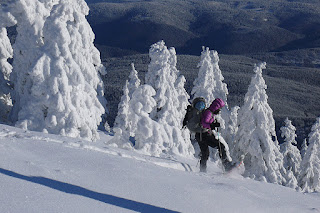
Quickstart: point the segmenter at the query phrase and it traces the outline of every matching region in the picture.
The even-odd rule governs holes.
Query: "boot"
[[[206,162],[208,161],[204,160],[200,160],[200,172],[202,172],[206,173],[207,171],[207,167]]]

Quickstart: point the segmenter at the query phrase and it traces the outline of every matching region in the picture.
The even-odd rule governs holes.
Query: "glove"
[[[213,129],[218,128],[216,127],[220,127],[220,123],[216,121],[214,121],[214,122],[210,124],[210,128]]]

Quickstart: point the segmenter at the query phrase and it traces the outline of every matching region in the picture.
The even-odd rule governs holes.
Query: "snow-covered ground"
[[[4,213],[53,212],[182,212],[279,212],[320,212],[320,193],[304,194],[283,186],[260,182],[244,178],[238,174],[222,174],[221,169],[213,163],[209,162],[208,174],[202,174],[198,172],[197,159],[188,159],[176,157],[164,156],[160,158],[147,156],[131,151],[116,148],[104,144],[113,137],[100,132],[101,140],[94,143],[72,138],[27,131],[0,124],[0,212]]]

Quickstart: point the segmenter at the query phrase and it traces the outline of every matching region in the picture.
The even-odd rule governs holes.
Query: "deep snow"
[[[163,212],[285,212],[320,212],[320,193],[305,194],[286,187],[247,179],[236,173],[225,175],[215,163],[209,161],[208,174],[202,174],[198,172],[196,157],[188,159],[175,156],[150,157],[136,152],[105,145],[112,137],[100,132],[101,138],[98,142],[88,142],[83,140],[35,132],[28,131],[0,124],[0,191],[0,208],[3,213],[10,212],[14,213],[43,212]]]

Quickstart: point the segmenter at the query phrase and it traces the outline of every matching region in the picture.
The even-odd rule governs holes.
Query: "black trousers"
[[[209,153],[209,146],[213,148],[217,148],[219,151],[219,155],[222,161],[223,161],[227,160],[226,149],[225,151],[225,147],[222,143],[221,144],[218,139],[216,139],[214,135],[207,132],[203,132],[205,133],[196,133],[196,135],[195,136],[200,148],[201,152],[201,159],[202,163],[206,163],[207,159],[208,161]],[[202,134],[201,136],[199,135]],[[220,143],[220,145],[218,144]]]

